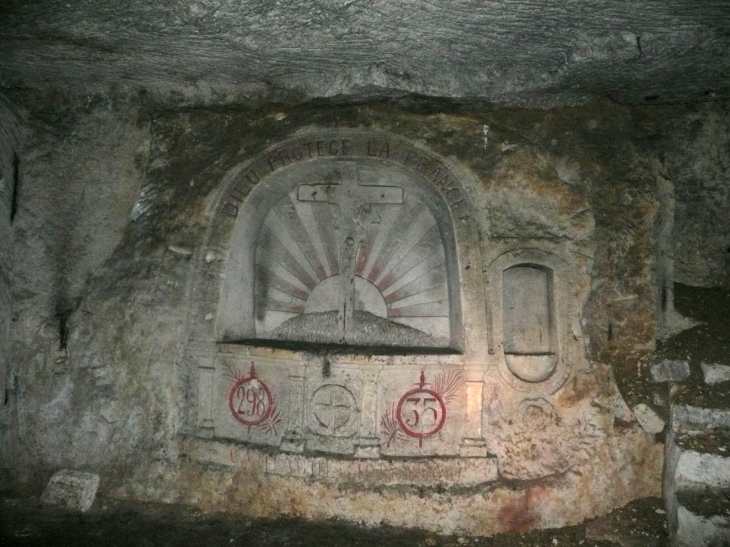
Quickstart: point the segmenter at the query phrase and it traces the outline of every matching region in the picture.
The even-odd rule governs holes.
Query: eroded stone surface
[[[0,380],[3,390],[3,404],[0,408],[0,445],[5,446],[10,441],[6,439],[5,434],[11,426],[12,417],[8,402],[15,394],[17,386],[11,367],[10,354],[10,328],[12,320],[12,293],[10,283],[10,272],[12,265],[12,224],[17,213],[18,203],[19,177],[18,169],[19,155],[24,135],[22,120],[22,111],[8,99],[0,93]]]
[[[654,434],[662,432],[665,426],[665,421],[659,417],[657,413],[647,405],[642,403],[633,408],[633,413],[637,420],[643,429],[649,433]]]
[[[39,431],[32,459],[19,461],[31,438],[9,460],[27,473],[66,457],[98,470],[116,494],[273,516],[279,513],[374,523],[384,516],[401,525],[478,534],[561,524],[599,514],[638,496],[657,492],[661,450],[617,397],[611,366],[617,380],[649,377],[649,367],[637,357],[649,353],[660,311],[650,238],[660,201],[655,198],[656,169],[632,131],[641,115],[663,128],[654,116],[613,107],[544,113],[417,114],[363,107],[319,111],[278,109],[261,113],[188,111],[155,116],[144,184],[128,206],[134,213],[119,246],[89,285],[78,311],[69,317],[68,367],[57,366],[57,319],[20,307],[15,352],[27,351],[29,365],[20,376],[16,432]],[[406,350],[369,353],[361,348],[269,347],[264,337],[249,345],[220,335],[221,284],[245,284],[245,278],[226,268],[232,255],[229,235],[241,218],[228,213],[271,190],[269,177],[311,163],[336,161],[330,139],[314,138],[313,157],[294,162],[289,144],[312,135],[348,135],[348,125],[377,141],[375,160],[390,170],[407,169],[427,188],[434,186],[454,227],[458,295],[462,310],[459,352]],[[529,265],[553,271],[535,284],[548,301],[542,309],[549,320],[536,325],[505,321],[505,300],[492,294],[504,269]],[[448,167],[469,205],[469,217],[461,220],[453,184],[438,188],[434,160]],[[21,257],[18,287],[32,293],[33,261]],[[548,364],[535,376],[526,376],[509,356]],[[238,186],[255,160],[263,167],[256,184]],[[366,137],[361,152],[346,159],[365,165],[369,160]],[[555,335],[556,344],[529,346],[542,334]],[[519,344],[504,346],[505,324]],[[428,474],[439,476],[438,488],[428,489]],[[192,450],[186,443],[193,438],[206,450]],[[49,322],[40,339],[33,326]],[[342,183],[331,169],[328,184]],[[372,204],[371,211],[399,204]],[[337,470],[329,480],[319,469]],[[378,157],[387,141],[389,158]],[[38,252],[39,238],[27,256]]]
[[[678,489],[696,486],[705,486],[713,488],[730,488],[730,457],[719,454],[704,453],[692,450],[681,450],[676,467],[675,478]]]
[[[730,366],[717,364],[705,363],[701,363],[701,366],[705,383],[710,384],[716,384],[730,381]]]
[[[657,383],[666,382],[680,382],[688,377],[690,373],[689,364],[687,361],[673,360],[664,360],[651,366],[651,376],[653,381]]]
[[[52,476],[41,497],[41,502],[46,504],[57,505],[70,509],[85,512],[90,509],[95,499],[100,482],[100,477],[96,474],[70,470],[60,470]]]
[[[694,513],[689,509],[681,505],[678,510],[678,532],[674,539],[673,545],[680,547],[710,547],[728,545],[730,544],[730,519],[725,515],[702,516]]]
[[[6,54],[0,62],[5,87],[70,88],[83,96],[90,90],[126,89],[135,93],[140,90],[179,104],[228,104],[237,102],[257,106],[269,101],[295,103],[315,98],[349,96],[358,100],[397,97],[410,92],[423,96],[473,98],[508,107],[551,107],[580,104],[608,96],[620,104],[680,103],[728,97],[728,11],[724,2],[699,6],[687,0],[661,6],[644,0],[624,5],[505,0],[488,4],[474,4],[464,0],[426,7],[401,0],[382,4],[372,0],[323,6],[311,1],[293,10],[279,4],[177,0],[158,5],[135,0],[73,4],[50,0],[30,4],[18,1],[5,4],[0,32]]]
[[[387,464],[383,462],[336,462],[298,456],[272,456],[256,451],[246,451],[234,446],[216,445],[216,456],[208,456],[225,465],[225,470],[204,465],[184,465],[178,468],[175,482],[169,482],[166,473],[158,474],[158,479],[135,485],[130,484],[114,492],[117,496],[141,499],[159,499],[160,494],[170,501],[190,503],[221,511],[241,511],[250,516],[290,515],[313,519],[323,519],[347,515],[347,519],[368,526],[384,523],[399,526],[413,526],[445,533],[462,533],[472,535],[491,535],[498,532],[515,532],[538,528],[557,527],[582,520],[570,507],[580,503],[594,515],[604,513],[629,491],[658,494],[655,482],[644,474],[636,475],[629,464],[611,478],[603,476],[604,465],[636,443],[635,433],[625,432],[615,437],[609,449],[590,475],[568,473],[539,484],[525,483],[524,487],[509,483],[494,482],[466,489],[456,485],[492,476],[478,463],[431,460]],[[454,484],[448,479],[431,486],[425,485],[419,477],[422,470],[441,467],[454,479]],[[579,493],[589,485],[602,495],[587,498]],[[381,485],[376,489],[363,488],[369,480]],[[656,454],[645,453],[658,466],[662,466]],[[335,483],[337,477],[352,477],[350,482]],[[261,472],[267,467],[276,474]],[[214,445],[205,443],[206,451]]]

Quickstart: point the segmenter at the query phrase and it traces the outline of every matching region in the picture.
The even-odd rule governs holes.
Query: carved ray
[[[409,227],[413,221],[422,210],[423,206],[419,201],[411,196],[408,196],[399,216],[388,231],[388,235],[383,244],[371,269],[367,275],[369,281],[374,282],[380,275],[399,246],[402,240],[403,234],[407,233]]]
[[[399,290],[405,286],[413,282],[432,271],[439,271],[443,272],[445,280],[445,256],[442,248],[441,248],[420,262],[395,281],[386,289],[381,292],[385,298],[389,297],[391,293]]]
[[[396,267],[421,240],[424,236],[435,224],[432,214],[427,208],[423,207],[418,214],[409,225],[406,230],[402,235],[399,243],[387,262],[381,273],[374,282],[377,285],[395,267]]]
[[[365,277],[366,272],[370,272],[386,241],[393,225],[400,215],[403,208],[399,205],[382,205],[380,209],[381,213],[381,219],[377,229],[370,230],[373,236],[372,245],[368,240],[368,251],[365,263],[360,268],[360,263],[358,262],[357,276]]]
[[[376,205],[371,205],[371,216],[378,215],[380,222],[370,225],[367,231],[367,235],[358,250],[358,254],[356,258],[355,269],[355,274],[363,278],[364,271],[373,249],[376,240],[382,229],[382,216],[380,212],[380,208]]]
[[[309,233],[305,228],[305,224],[302,220],[300,211],[292,201],[291,194],[277,202],[269,216],[275,216],[285,228],[287,233],[296,244],[299,251],[297,258],[307,270],[311,270],[311,274],[318,279],[322,279],[327,276],[321,263]]]
[[[289,251],[286,246],[283,245],[278,237],[266,227],[264,227],[261,234],[261,238],[256,258],[257,262],[265,266],[280,263],[283,267],[311,290],[317,284],[310,274],[305,270],[300,261],[296,260]]]
[[[416,245],[412,247],[408,254],[385,275],[376,284],[381,291],[385,291],[395,282],[405,275],[423,261],[428,259],[431,255],[442,247],[441,239],[438,227],[434,224],[421,239]]]
[[[306,300],[303,300],[292,295],[287,293],[282,292],[275,288],[270,286],[268,289],[267,297],[268,299],[291,304],[304,306],[306,304]]]
[[[394,291],[386,296],[386,302],[393,303],[403,299],[440,286],[445,288],[446,284],[446,276],[444,267],[437,266],[409,283]]]
[[[272,311],[278,311],[287,312],[295,314],[300,314],[304,312],[304,308],[303,306],[290,303],[282,302],[275,300],[268,299],[265,305],[266,309]]]
[[[290,194],[289,198],[292,201],[303,226],[301,233],[301,237],[307,241],[309,249],[305,253],[310,260],[311,264],[320,280],[330,276],[325,266],[327,263],[326,251],[319,233],[319,228],[315,216],[312,203],[298,201],[295,195]]]
[[[297,287],[296,279],[279,265],[274,265],[273,270],[260,264],[256,264],[257,288],[261,288],[264,294],[268,294],[268,288],[274,288],[296,298],[306,301],[309,294],[308,289]]]
[[[402,291],[395,291],[386,299],[386,303],[391,307],[399,307],[432,302],[448,299],[448,292],[445,283],[440,283],[433,287],[425,289],[419,292]]]

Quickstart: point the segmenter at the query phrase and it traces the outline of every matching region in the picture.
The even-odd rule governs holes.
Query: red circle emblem
[[[272,410],[273,403],[273,399],[269,389],[266,384],[253,376],[247,376],[237,381],[232,388],[229,394],[229,407],[234,417],[241,423],[247,426],[255,426],[260,424],[267,419]]]
[[[401,397],[397,405],[396,417],[401,428],[407,435],[421,439],[435,434],[442,428],[446,418],[446,406],[441,396],[435,391],[422,387],[418,387],[407,392]]]

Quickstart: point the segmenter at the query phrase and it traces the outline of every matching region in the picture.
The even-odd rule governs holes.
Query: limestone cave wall
[[[0,94],[0,378],[3,383],[3,388],[0,392],[0,443],[4,445],[12,426],[10,418],[10,400],[17,384],[11,372],[10,332],[12,303],[10,273],[12,262],[12,223],[16,214],[18,182],[18,161],[23,131],[19,113],[12,102]]]
[[[662,447],[636,424],[628,407],[647,400],[647,366],[665,310],[663,288],[675,281],[706,286],[727,283],[728,211],[728,105],[722,102],[691,106],[626,107],[610,103],[551,111],[472,109],[466,104],[416,100],[363,104],[271,105],[263,109],[223,108],[172,108],[137,97],[93,97],[85,101],[10,93],[15,106],[26,110],[24,146],[0,132],[4,186],[12,186],[12,161],[17,161],[17,203],[12,227],[8,220],[8,189],[2,196],[0,280],[1,325],[5,376],[0,459],[9,481],[36,489],[56,468],[69,467],[99,472],[105,492],[169,501],[180,500],[223,509],[212,491],[237,487],[214,473],[192,473],[183,466],[189,457],[185,435],[193,429],[197,381],[185,358],[198,270],[219,258],[201,253],[223,183],[231,170],[273,144],[314,129],[333,128],[391,132],[424,145],[473,178],[470,194],[483,245],[523,241],[537,247],[552,246],[574,256],[580,282],[572,289],[583,312],[570,323],[570,335],[583,352],[557,403],[567,413],[587,400],[599,410],[606,441],[626,462],[625,488],[609,504],[658,493]],[[542,477],[566,468],[546,462]],[[278,510],[307,515],[306,510],[279,505]],[[502,528],[517,530],[524,524],[507,522]],[[8,150],[17,150],[17,160],[6,160]],[[8,327],[10,300],[12,290],[12,324]],[[606,457],[589,451],[587,460]],[[608,509],[596,503],[595,513]]]
[[[730,113],[724,101],[711,108],[688,108],[687,116],[677,121],[673,132],[674,144],[672,151],[664,156],[665,176],[674,182],[675,194],[674,257],[675,281],[688,285],[707,287],[727,286],[730,281],[730,223],[729,209],[730,177]]]

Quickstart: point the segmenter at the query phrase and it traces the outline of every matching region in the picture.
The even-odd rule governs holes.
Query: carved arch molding
[[[463,347],[459,264],[453,213],[461,223],[471,218],[464,188],[446,165],[389,137],[354,133],[306,137],[278,147],[239,173],[233,189],[228,193],[221,211],[236,218],[218,323],[219,341],[320,348],[337,346],[355,350],[458,351]]]
[[[228,174],[200,263],[187,354],[198,369],[196,432],[200,435],[239,440],[297,451],[307,448],[359,456],[441,454],[487,455],[482,432],[482,401],[486,376],[500,378],[516,392],[550,395],[566,381],[572,367],[567,348],[569,266],[565,260],[544,250],[512,248],[483,253],[469,195],[462,181],[470,175],[418,145],[386,133],[341,131],[299,136],[275,146]],[[310,359],[312,351],[337,356],[315,370]],[[388,355],[387,360],[371,360],[373,354]]]

